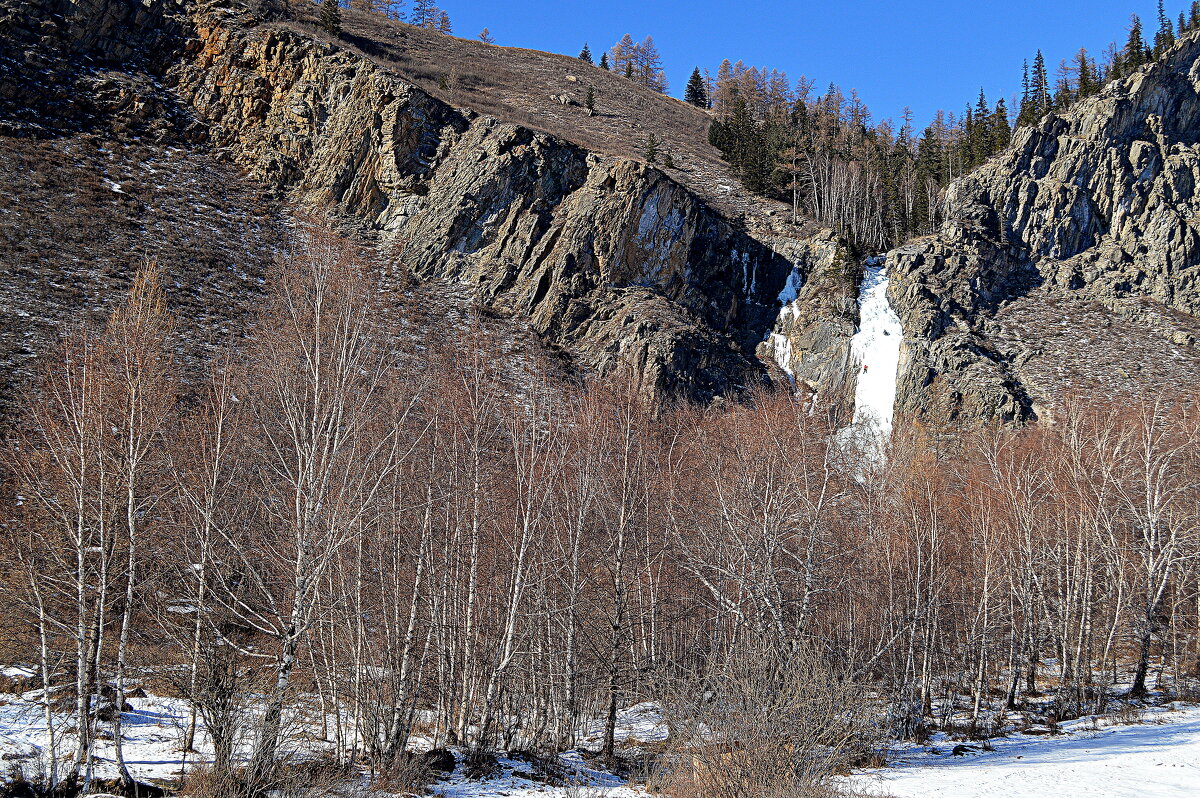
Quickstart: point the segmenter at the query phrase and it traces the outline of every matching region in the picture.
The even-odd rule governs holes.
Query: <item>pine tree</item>
[[[627,61],[625,64],[624,73],[624,77],[628,79],[632,79],[634,75],[634,67],[632,61]]]
[[[1003,151],[1011,141],[1012,131],[1005,101],[1002,97],[997,100],[996,105],[991,117],[991,155]]]
[[[610,70],[610,66],[607,52],[603,52],[601,56],[599,64],[599,67],[605,70]]]
[[[585,42],[584,46],[579,54],[578,59],[588,64],[592,64],[594,63],[592,54],[589,47],[588,43]]]
[[[442,10],[437,14],[436,29],[439,32],[447,35],[452,33],[451,21],[448,13]]]
[[[971,165],[981,163],[993,153],[992,144],[993,132],[991,128],[991,112],[982,86],[972,114],[974,123],[973,139],[970,143],[971,155]]]
[[[1076,93],[1079,98],[1090,96],[1098,91],[1100,87],[1099,80],[1094,60],[1088,57],[1086,49],[1082,48],[1076,54],[1073,67],[1076,77]]]
[[[1156,59],[1161,57],[1173,45],[1175,38],[1172,23],[1165,11],[1163,0],[1158,0],[1158,29],[1155,35],[1154,42],[1153,54]]]
[[[1191,4],[1188,29],[1193,30],[1200,28],[1200,0],[1194,0]]]
[[[1033,113],[1031,98],[1031,88],[1030,73],[1028,59],[1024,59],[1023,63],[1022,86],[1022,91],[1019,103],[1018,110],[1017,124],[1020,126],[1031,124]]]
[[[685,101],[697,107],[706,108],[709,106],[709,100],[704,80],[698,67],[696,67],[693,72],[687,84],[684,97]]]
[[[588,111],[590,116],[595,116],[595,101],[596,95],[594,87],[589,85],[586,93],[585,102],[585,107]]]
[[[480,41],[486,44],[495,44],[495,38],[490,33],[489,29],[485,27],[480,33],[478,37]]]
[[[1043,54],[1040,49],[1036,52],[1031,78],[1030,95],[1033,121],[1038,120],[1051,109],[1051,97],[1047,71]]]
[[[645,157],[648,163],[656,163],[659,150],[659,143],[654,133],[653,132],[649,134],[645,150]]]
[[[1121,75],[1129,75],[1147,62],[1147,48],[1144,40],[1142,23],[1138,15],[1132,14],[1127,42],[1121,54]]]
[[[335,36],[339,36],[341,32],[341,21],[340,8],[338,0],[323,0],[320,13],[320,26],[329,34]]]

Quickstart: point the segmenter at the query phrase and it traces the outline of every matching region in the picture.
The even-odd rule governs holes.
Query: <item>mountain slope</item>
[[[904,322],[906,338],[898,396],[899,412],[915,417],[1021,420],[1042,416],[1067,392],[1112,399],[1195,383],[1200,361],[1196,343],[1200,338],[1200,196],[1200,39],[1193,33],[1181,40],[1165,59],[1083,101],[1061,116],[1049,115],[1036,126],[1019,130],[1010,149],[952,185],[945,199],[950,220],[937,235],[897,249],[888,255],[892,300]]]
[[[346,41],[332,41],[305,25],[307,7],[287,16],[234,2],[100,0],[3,0],[6,48],[0,55],[0,123],[10,135],[45,140],[85,134],[101,140],[180,147],[179,158],[220,161],[210,193],[227,194],[222,169],[237,168],[277,206],[333,215],[339,227],[376,246],[393,269],[466,286],[490,309],[531,327],[549,346],[567,352],[583,370],[605,373],[626,362],[641,375],[646,392],[705,400],[764,381],[768,371],[755,350],[776,321],[779,291],[792,270],[809,271],[808,248],[793,245],[804,232],[772,220],[776,208],[733,191],[734,180],[701,138],[706,113],[597,69],[585,77],[600,88],[600,115],[591,118],[581,106],[532,101],[547,86],[512,76],[560,73],[569,93],[582,90],[578,60],[457,40],[407,26],[348,14]],[[442,94],[508,113],[523,103],[536,128],[453,106],[417,84],[433,80],[423,65],[448,58],[459,69]],[[664,171],[634,159],[642,125],[652,126],[685,168]],[[38,317],[38,287],[30,285],[31,316]],[[573,131],[569,140],[547,130]]]

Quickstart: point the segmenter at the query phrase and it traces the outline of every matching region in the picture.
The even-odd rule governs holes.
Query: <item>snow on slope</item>
[[[851,340],[851,359],[857,370],[855,389],[855,408],[852,425],[839,432],[838,438],[851,455],[860,455],[871,461],[880,461],[891,436],[898,367],[903,331],[899,317],[891,307],[887,297],[888,279],[881,258],[871,258],[866,261],[859,296],[860,316],[859,329]]]
[[[1025,737],[1020,735],[993,741],[995,750],[961,757],[951,757],[947,745],[941,754],[917,753],[903,758],[896,766],[855,777],[852,783],[866,794],[899,798],[1057,798],[1178,798],[1200,795],[1200,707],[1188,706],[1171,711],[1155,710],[1148,712],[1146,725],[1089,727],[1087,719],[1062,724],[1068,735],[1052,737]]]

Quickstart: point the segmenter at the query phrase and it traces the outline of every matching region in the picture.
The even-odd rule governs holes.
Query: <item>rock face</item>
[[[1014,421],[1042,416],[1064,392],[1084,390],[1113,398],[1143,392],[1160,384],[1190,384],[1200,363],[1195,344],[1200,334],[1200,197],[1200,41],[1194,33],[1181,40],[1167,58],[1079,103],[1063,116],[1048,115],[1038,126],[1019,130],[1009,150],[950,186],[946,200],[949,220],[938,234],[889,252],[890,298],[905,324],[897,411],[908,416]]]
[[[98,238],[89,234],[55,250],[52,237],[27,235],[35,216],[10,215],[0,223],[9,250],[0,302],[7,332],[0,337],[0,366],[23,363],[79,306],[99,314],[114,282],[146,257],[163,258],[181,293],[200,282],[220,297],[242,296],[239,283],[257,284],[270,256],[270,234],[248,247],[237,230],[274,229],[280,204],[325,216],[379,249],[389,267],[469,295],[493,314],[517,320],[584,370],[602,374],[630,366],[647,395],[680,395],[703,401],[775,378],[832,398],[848,394],[847,368],[860,269],[846,244],[829,230],[804,238],[793,228],[731,218],[696,179],[685,187],[682,173],[582,147],[562,136],[454,106],[403,76],[362,37],[334,41],[285,15],[264,12],[262,0],[0,0],[0,141],[3,184],[53,210],[57,191],[73,216],[112,219],[103,226],[120,232],[97,258]],[[1009,150],[950,187],[944,228],[889,253],[890,298],[905,328],[896,409],[897,418],[1018,422],[1047,415],[1065,392],[1086,390],[1113,399],[1163,384],[1189,384],[1200,367],[1200,284],[1196,281],[1200,248],[1200,40],[1190,34],[1162,61],[1016,136]],[[66,192],[53,181],[24,179],[41,158],[88,189]],[[53,314],[31,321],[26,296],[53,293]],[[231,304],[208,322],[210,343],[241,313]],[[704,180],[732,193],[717,174]],[[63,274],[79,285],[54,283]]]
[[[846,404],[852,400],[853,384],[847,379],[850,374],[850,344],[858,320],[857,297],[861,268],[847,244],[829,229],[805,240],[777,240],[772,243],[796,265],[779,297],[782,307],[770,335],[760,346],[760,356],[777,364],[798,389]]]

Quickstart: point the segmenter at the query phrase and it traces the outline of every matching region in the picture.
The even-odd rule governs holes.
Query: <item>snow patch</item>
[[[893,767],[853,777],[850,782],[864,794],[899,798],[1045,798],[1049,796],[1087,796],[1091,798],[1183,798],[1200,794],[1200,707],[1178,705],[1174,711],[1155,710],[1148,714],[1146,725],[1106,726],[1104,720],[1081,719],[1062,725],[1067,734],[1053,737],[1029,737],[1020,735],[991,741],[996,749],[953,758],[949,746],[939,746],[940,752],[913,750]]]

